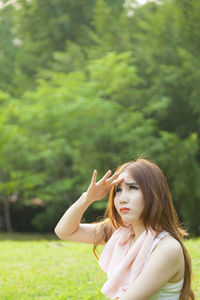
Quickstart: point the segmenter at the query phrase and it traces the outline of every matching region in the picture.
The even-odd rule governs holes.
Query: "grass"
[[[193,275],[193,289],[195,292],[196,300],[200,300],[200,238],[196,239],[190,239],[185,242],[185,244],[189,252],[192,259]]]
[[[0,238],[1,242],[0,251],[0,300],[27,300],[31,299],[44,300],[66,300],[70,299],[79,300],[105,300],[106,298],[102,295],[100,290],[106,278],[104,273],[98,281],[95,280],[99,277],[100,271],[97,261],[92,253],[92,246],[90,245],[68,242],[58,241],[53,234],[45,236],[39,235],[20,235],[14,234],[11,236],[1,233]],[[186,245],[192,257],[195,277],[194,286],[196,293],[196,300],[200,299],[200,263],[199,259],[200,239],[186,241]]]

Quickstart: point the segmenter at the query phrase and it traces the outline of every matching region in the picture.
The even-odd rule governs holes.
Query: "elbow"
[[[62,234],[57,225],[54,230],[55,233],[59,239],[63,240],[64,239]]]
[[[64,226],[58,223],[55,228],[54,231],[58,238],[62,240],[68,240],[68,241],[72,240],[73,233],[74,234],[77,230],[77,229],[72,232],[70,230],[70,232],[67,230],[66,229],[67,226],[64,227]]]
[[[63,230],[61,226],[57,225],[54,230],[55,233],[59,239],[64,240],[70,240],[70,235],[69,235]]]

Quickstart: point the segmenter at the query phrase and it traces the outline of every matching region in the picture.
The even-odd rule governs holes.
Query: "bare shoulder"
[[[167,235],[160,240],[152,252],[148,260],[161,265],[161,263],[166,271],[170,269],[171,273],[170,282],[176,282],[181,279],[184,273],[184,268],[185,264],[183,250],[181,245],[178,240],[177,240],[170,235]],[[164,266],[165,262],[167,264]]]
[[[170,235],[166,235],[168,236],[163,237],[159,242],[155,248],[154,252],[162,252],[169,258],[177,258],[183,255],[183,250],[181,245],[178,240],[177,240],[173,237]]]

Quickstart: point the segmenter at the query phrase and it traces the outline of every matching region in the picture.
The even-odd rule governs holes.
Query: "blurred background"
[[[129,0],[53,0],[19,0],[17,1],[0,1],[0,231],[33,232],[52,232],[57,222],[68,207],[87,189],[93,169],[97,169],[99,178],[109,169],[113,170],[122,163],[140,156],[154,160],[165,172],[180,219],[193,237],[200,234],[200,81],[200,0],[133,1]],[[87,222],[95,221],[98,216],[103,216],[106,203],[106,199],[89,208],[84,217]]]

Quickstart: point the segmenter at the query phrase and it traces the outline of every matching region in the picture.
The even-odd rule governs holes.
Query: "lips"
[[[123,208],[120,208],[120,212],[129,212],[130,209],[125,207],[121,207]]]

